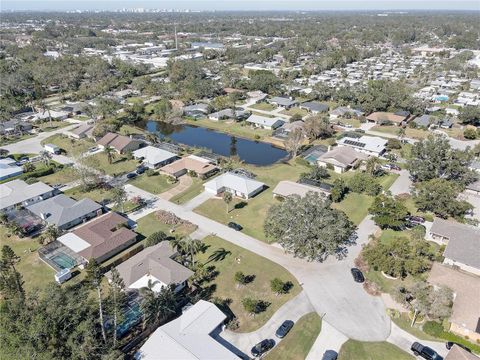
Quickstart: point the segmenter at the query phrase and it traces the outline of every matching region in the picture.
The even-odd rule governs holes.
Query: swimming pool
[[[76,261],[66,254],[61,253],[51,258],[51,262],[52,261],[61,269],[70,269],[76,266]]]
[[[435,99],[437,101],[447,101],[449,100],[449,96],[445,95],[438,95],[440,96],[436,96]]]

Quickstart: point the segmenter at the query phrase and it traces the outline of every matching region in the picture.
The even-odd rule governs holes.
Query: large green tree
[[[388,228],[395,229],[402,229],[406,224],[406,218],[409,213],[407,208],[399,201],[395,199],[391,196],[385,194],[381,194],[375,198],[373,203],[369,209],[369,213],[373,215],[373,220],[380,228],[384,229]]]
[[[463,151],[462,150],[452,149],[447,138],[440,135],[431,135],[426,139],[414,144],[411,151],[411,156],[407,163],[414,181],[425,181],[433,179],[441,179],[452,180],[459,184],[466,184],[475,180],[475,175],[467,168],[473,159],[473,155],[471,151],[467,150]]]
[[[264,225],[265,234],[280,243],[286,251],[291,252],[296,256],[310,260],[323,261],[328,255],[337,255],[349,242],[355,228],[353,224],[343,212],[330,208],[330,202],[317,193],[310,192],[304,197],[295,196],[287,197],[282,203],[272,206],[269,210]]]

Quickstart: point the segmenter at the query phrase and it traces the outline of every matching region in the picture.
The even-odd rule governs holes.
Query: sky
[[[1,0],[1,10],[51,10],[64,11],[77,9],[82,10],[109,10],[125,8],[143,8],[207,10],[475,10],[480,11],[480,0],[360,0],[256,0],[175,0],[157,1],[143,0],[28,0]]]

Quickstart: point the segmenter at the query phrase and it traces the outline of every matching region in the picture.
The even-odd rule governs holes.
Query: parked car
[[[96,146],[90,148],[89,147],[88,152],[92,153],[97,151],[98,150],[100,149]]]
[[[230,222],[226,225],[229,227],[237,231],[241,231],[243,228],[242,226],[234,222]]]
[[[425,221],[426,220],[422,217],[418,216],[411,216],[407,217],[407,219],[408,221],[414,224],[423,224]]]
[[[277,337],[281,339],[281,338],[285,337],[292,328],[294,326],[294,322],[290,320],[285,320],[282,324],[277,330],[275,334]]]
[[[394,164],[387,164],[389,165],[391,170],[393,170],[400,171],[401,169],[398,165]]]
[[[472,350],[465,346],[465,345],[454,342],[448,342],[446,343],[446,347],[449,351],[454,345],[456,345],[460,347],[469,352],[472,352],[470,351]]]
[[[338,356],[338,353],[336,351],[332,350],[326,350],[322,357],[322,360],[337,360]]]
[[[254,357],[258,357],[274,347],[275,343],[276,342],[272,339],[264,339],[253,347],[251,350],[251,352]]]
[[[427,360],[443,360],[443,357],[442,357],[434,350],[417,342],[415,342],[411,345],[411,349],[415,356],[419,356]]]
[[[355,282],[362,283],[365,281],[364,275],[363,274],[360,270],[356,268],[352,268],[351,271],[353,277]]]
[[[136,173],[140,175],[141,174],[143,174],[146,170],[146,168],[142,166],[139,166],[138,168],[137,166]]]
[[[136,177],[138,175],[135,173],[129,173],[126,175],[127,179],[131,179]]]

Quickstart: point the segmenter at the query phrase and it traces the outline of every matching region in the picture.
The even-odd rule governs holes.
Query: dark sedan
[[[351,271],[353,277],[355,282],[362,283],[365,281],[364,275],[363,274],[360,270],[356,268],[352,268]]]
[[[234,222],[230,222],[226,225],[229,227],[237,231],[241,231],[243,228],[242,226]]]
[[[276,342],[272,339],[267,339],[263,340],[254,346],[251,350],[251,352],[254,357],[258,357],[260,356],[274,347],[275,343]]]
[[[290,320],[287,320],[282,323],[282,324],[277,330],[275,334],[277,337],[281,339],[281,338],[285,337],[294,325],[294,322]]]

